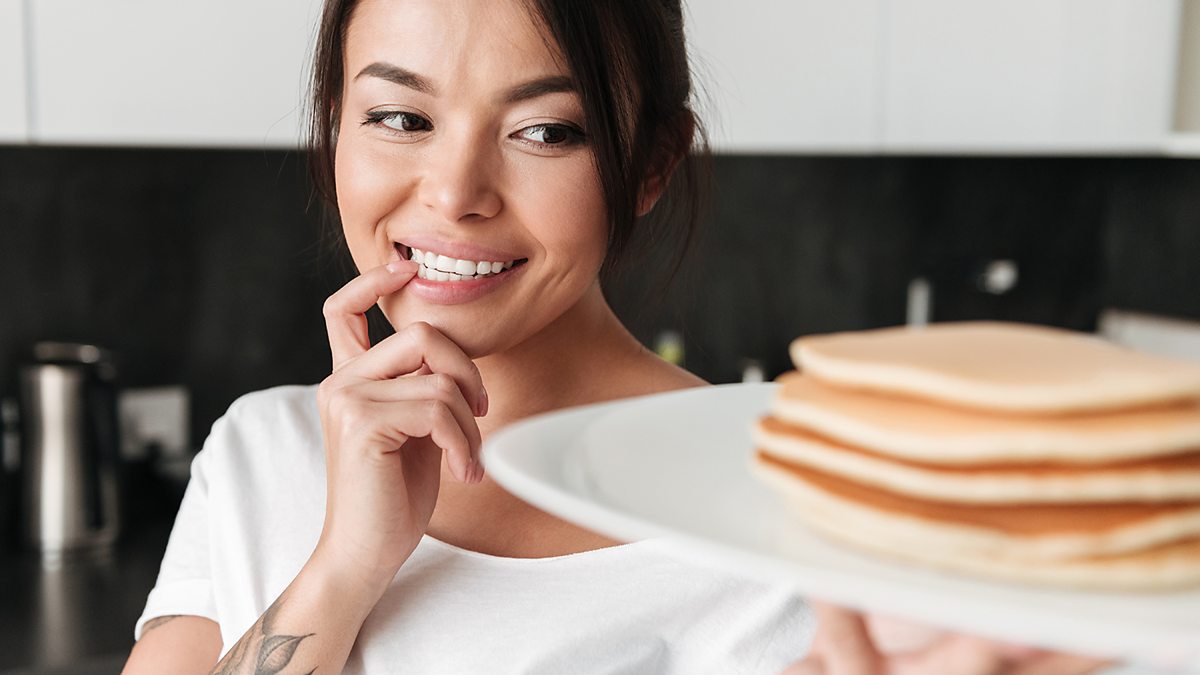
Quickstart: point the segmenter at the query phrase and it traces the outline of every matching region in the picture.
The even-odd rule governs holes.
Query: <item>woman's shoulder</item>
[[[243,426],[270,425],[282,423],[307,423],[319,420],[316,399],[317,385],[280,385],[244,394],[235,399],[222,419],[232,424]]]
[[[227,471],[247,471],[263,464],[278,466],[280,462],[294,463],[323,460],[320,422],[316,399],[316,385],[284,385],[247,393],[237,398],[214,424],[201,452],[202,460],[211,466],[216,465]]]

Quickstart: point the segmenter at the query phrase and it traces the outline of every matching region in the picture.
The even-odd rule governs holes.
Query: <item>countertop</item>
[[[83,675],[119,673],[133,645],[133,627],[142,610],[149,591],[153,587],[181,495],[181,489],[160,486],[140,490],[137,499],[128,499],[121,535],[110,555],[100,559],[66,561],[57,569],[45,569],[35,551],[0,551],[0,644],[0,675]]]

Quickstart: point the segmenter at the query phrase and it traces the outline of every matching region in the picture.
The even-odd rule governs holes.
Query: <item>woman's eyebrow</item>
[[[534,79],[514,86],[501,95],[500,101],[507,104],[515,103],[554,93],[577,92],[577,86],[572,78],[562,75],[553,75]],[[364,68],[355,76],[355,80],[365,76],[374,77],[430,95],[436,95],[436,89],[427,78],[399,66],[383,62],[374,62]]]
[[[378,78],[427,94],[434,95],[435,89],[429,80],[402,67],[382,62],[374,62],[362,69],[355,77],[355,81],[364,76],[369,76]]]
[[[501,98],[502,102],[510,104],[535,98],[549,94],[567,92],[577,92],[578,90],[573,79],[569,77],[559,75],[539,78],[518,85],[508,90]]]

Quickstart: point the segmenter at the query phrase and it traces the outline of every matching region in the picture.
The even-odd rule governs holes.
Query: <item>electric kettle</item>
[[[114,365],[111,353],[92,345],[43,342],[34,346],[34,361],[19,367],[20,413],[23,428],[21,460],[22,484],[22,526],[26,542],[42,554],[43,561],[52,564],[80,554],[109,553],[119,532],[119,440]]]

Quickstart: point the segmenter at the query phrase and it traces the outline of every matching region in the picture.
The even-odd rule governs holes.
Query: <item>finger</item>
[[[352,386],[354,393],[368,400],[384,404],[402,401],[437,400],[447,405],[467,440],[470,447],[470,460],[477,462],[482,441],[480,431],[470,406],[464,398],[456,382],[446,374],[432,374],[399,378],[388,380],[370,380]]]
[[[812,602],[818,620],[817,633],[814,643],[814,651],[823,661],[827,672],[838,675],[877,675],[882,662],[880,656],[873,644],[861,615],[854,611],[820,602]]]
[[[888,660],[887,675],[924,675],[930,673],[952,673],[956,675],[1007,675],[1009,668],[999,645],[984,639],[965,635],[948,635],[933,646],[917,653],[899,655]]]
[[[779,675],[827,675],[823,662],[819,657],[811,657],[799,662],[793,663],[783,670]]]
[[[1022,664],[1013,670],[1011,675],[1089,675],[1102,669],[1117,665],[1114,661],[1099,659],[1092,657],[1058,653],[1047,653]]]
[[[386,424],[369,429],[365,428],[358,432],[369,440],[353,444],[362,447],[375,446],[385,452],[404,452],[404,446],[410,438],[420,438],[427,437],[446,454],[452,475],[458,480],[464,482],[470,481],[471,454],[470,443],[447,404],[441,401],[427,399],[385,402],[368,401],[363,404],[365,415],[374,420],[387,420]]]
[[[364,379],[383,380],[394,378],[417,371],[424,365],[432,372],[448,375],[457,383],[464,397],[478,417],[487,413],[487,397],[479,369],[460,347],[438,330],[425,322],[416,322],[406,326],[345,366],[343,372],[344,376]]]
[[[394,261],[386,265],[369,270],[352,280],[328,298],[323,308],[333,365],[335,371],[349,360],[366,352],[370,347],[370,343],[365,313],[381,299],[398,291],[415,276],[418,265],[410,261]]]
[[[946,631],[910,620],[883,614],[869,614],[865,619],[871,641],[882,655],[889,655],[910,652],[918,652],[932,646],[947,635]]]
[[[1043,648],[1027,645],[999,642],[997,645],[999,653],[1005,658],[1014,663],[1019,663],[1041,657],[1049,652]]]

